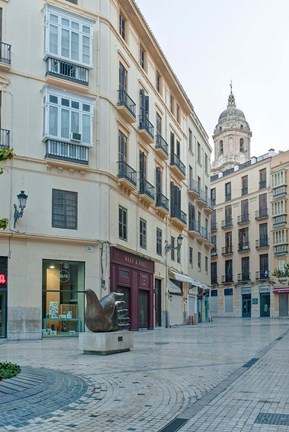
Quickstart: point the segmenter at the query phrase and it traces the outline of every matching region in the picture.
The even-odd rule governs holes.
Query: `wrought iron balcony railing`
[[[242,214],[238,216],[237,221],[238,224],[241,224],[249,222],[250,218],[250,215],[248,214]]]
[[[174,217],[178,219],[185,224],[187,224],[187,217],[186,213],[184,213],[181,209],[176,206],[172,206],[171,209],[171,217]]]
[[[250,273],[248,272],[241,272],[243,273],[239,273],[238,276],[238,282],[249,282],[251,280],[250,277]]]
[[[257,240],[256,241],[256,248],[270,247],[269,246],[269,244],[268,237],[263,237],[265,238],[261,238]]]
[[[238,247],[238,251],[245,251],[250,250],[250,243],[249,241],[246,241],[239,243]]]
[[[4,129],[0,129],[0,147],[10,147],[10,130]]]
[[[141,194],[145,194],[146,195],[153,200],[154,200],[155,196],[155,187],[151,184],[145,179],[140,179],[139,189],[139,193]]]
[[[195,231],[200,233],[201,229],[201,226],[199,222],[194,219],[191,219],[190,218],[189,223],[188,227],[190,231]]]
[[[123,178],[127,180],[135,186],[137,185],[137,172],[124,161],[118,161],[118,168],[119,166],[118,173],[118,178]]]
[[[228,283],[232,283],[233,281],[233,274],[229,274],[231,273],[224,275],[222,277],[222,282],[223,284]]]
[[[259,209],[259,210],[255,212],[255,219],[267,218],[268,216],[268,208],[263,208]]]
[[[222,221],[222,228],[228,228],[233,226],[233,220],[232,218],[228,218]]]
[[[157,207],[161,207],[168,211],[169,211],[169,199],[162,194],[163,193],[158,192],[157,194],[156,192],[156,205]]]
[[[259,270],[261,271],[256,271],[256,280],[261,280],[265,281],[269,279],[270,279],[270,271],[268,270]]]
[[[153,141],[154,137],[154,127],[153,125],[145,115],[140,115],[139,118],[139,129],[143,129],[149,134]]]
[[[83,84],[87,86],[89,83],[89,68],[81,66],[61,60],[48,57],[46,61],[47,68],[46,75],[54,76],[60,78],[75,82],[79,84]]]
[[[11,65],[11,45],[3,42],[0,42],[0,63],[5,63],[9,65]]]
[[[175,154],[173,152],[171,155],[171,165],[173,165],[177,166],[180,171],[181,171],[184,176],[186,176],[186,170],[185,166],[178,156],[178,155]]]
[[[136,118],[136,106],[135,102],[131,99],[127,92],[123,89],[119,89],[118,92],[118,101],[117,105],[119,106],[123,106],[131,113],[134,118]]]
[[[224,246],[226,247],[222,247],[222,255],[229,255],[233,253],[233,246]]]
[[[168,155],[168,144],[160,134],[157,134],[156,137],[156,148],[161,149],[165,152],[166,155]]]
[[[45,158],[57,159],[62,160],[74,162],[88,165],[89,148],[82,145],[78,145],[70,143],[48,139],[46,142],[46,151]]]

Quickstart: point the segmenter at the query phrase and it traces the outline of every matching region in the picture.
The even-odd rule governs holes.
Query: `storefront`
[[[176,325],[180,325],[184,324],[184,312],[183,289],[183,282],[176,280],[172,280],[168,279],[168,284],[169,302],[170,300],[169,309],[169,325],[171,326]]]
[[[273,291],[275,295],[275,298],[278,297],[277,302],[275,299],[275,307],[279,308],[279,317],[283,318],[287,318],[289,316],[288,311],[288,305],[289,305],[288,301],[289,287],[285,287],[284,286],[280,287],[275,287]]]
[[[110,287],[111,291],[116,291],[124,293],[124,297],[130,318],[130,329],[135,331],[141,328],[153,329],[153,286],[154,262],[111,246]]]
[[[43,284],[43,288],[42,317],[43,321],[42,328],[42,337],[61,336],[77,336],[79,332],[84,331],[84,310],[85,270],[85,264],[81,262],[68,261],[48,260],[44,259],[42,264]]]
[[[0,338],[5,338],[7,334],[7,295],[8,275],[8,263],[7,265],[8,260],[7,257],[0,257]]]
[[[263,286],[259,287],[260,299],[260,317],[270,317],[271,304],[270,295],[270,287],[269,285],[267,286]]]

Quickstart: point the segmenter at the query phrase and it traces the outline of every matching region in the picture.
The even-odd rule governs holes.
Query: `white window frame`
[[[46,85],[42,90],[43,98],[43,117],[44,121],[43,126],[43,141],[50,139],[65,142],[72,142],[71,135],[72,132],[81,133],[81,139],[78,144],[88,147],[93,147],[93,126],[94,108],[95,98],[84,97],[77,94],[56,89]],[[63,110],[68,111],[69,115],[68,136],[61,136],[61,130],[62,120],[61,118]],[[57,133],[54,134],[49,130],[50,126],[50,108],[55,107],[57,111]],[[89,133],[90,137],[89,142],[85,141],[84,126],[84,116],[89,117]],[[73,113],[79,114],[79,130],[72,130],[72,117]],[[65,106],[60,103],[63,99],[69,102],[69,106]],[[57,104],[50,101],[50,96],[57,98]],[[74,108],[71,103],[79,104],[80,109]],[[84,110],[84,106],[89,106],[89,111]]]
[[[93,68],[92,54],[93,36],[93,25],[96,21],[80,16],[50,5],[46,5],[44,9],[45,17],[45,36],[44,59],[51,57],[74,63],[78,65],[85,66],[91,69]],[[69,54],[68,56],[62,54],[61,51],[63,47],[61,40],[64,32],[69,33],[69,44],[68,48]],[[72,36],[78,38],[78,59],[72,57]],[[52,34],[50,30],[52,26],[56,31],[57,40],[55,52],[51,51],[50,46]],[[88,52],[84,53],[85,41]],[[84,55],[89,57],[88,61],[84,60]]]

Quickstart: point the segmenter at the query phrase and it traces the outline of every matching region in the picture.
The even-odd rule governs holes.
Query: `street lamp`
[[[29,195],[26,195],[24,191],[21,191],[17,196],[19,204],[19,211],[16,204],[14,204],[14,229],[16,226],[17,220],[23,216],[24,210],[25,209],[28,196]]]
[[[166,244],[165,247],[165,253],[166,253],[171,250],[180,250],[182,244],[183,238],[183,237],[180,233],[179,236],[177,238],[177,246],[175,247],[171,244]]]

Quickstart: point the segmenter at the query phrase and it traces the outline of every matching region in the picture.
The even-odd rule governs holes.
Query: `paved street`
[[[0,383],[0,431],[50,431],[139,432],[212,431],[233,432],[246,431],[289,431],[289,320],[253,319],[216,319],[213,323],[135,333],[134,349],[130,352],[103,357],[83,354],[79,351],[77,338],[48,339],[40,341],[0,343],[0,361],[12,361],[21,365],[23,372],[14,379]]]

